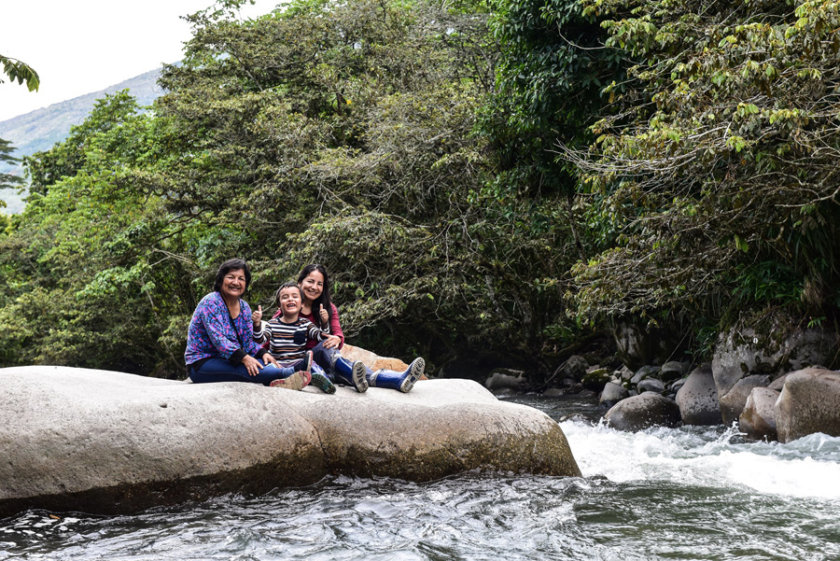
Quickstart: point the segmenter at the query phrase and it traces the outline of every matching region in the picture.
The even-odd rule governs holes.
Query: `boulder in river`
[[[105,512],[126,512],[231,492],[263,493],[277,487],[310,484],[331,473],[368,477],[385,476],[421,482],[475,469],[576,477],[580,472],[560,426],[544,413],[526,406],[500,401],[474,381],[459,379],[419,381],[409,394],[373,387],[363,395],[343,386],[332,396],[310,387],[301,392],[246,383],[193,384],[114,372],[50,366],[30,366],[0,370],[0,516],[28,508]]]
[[[775,404],[780,392],[766,387],[754,387],[747,398],[746,404],[739,418],[739,430],[751,438],[758,440],[763,439],[776,440],[777,432],[775,416]]]
[[[610,426],[619,430],[632,431],[637,431],[656,426],[677,426],[680,422],[680,412],[676,403],[672,400],[653,392],[646,392],[639,395],[630,397],[619,402],[607,411],[604,417]]]
[[[817,368],[807,368],[788,374],[780,395],[775,405],[775,416],[779,441],[785,443],[813,433],[822,433],[832,436],[840,436],[840,372]]]
[[[676,402],[679,407],[683,423],[689,425],[713,425],[720,424],[722,420],[719,401],[711,366],[706,363],[692,371],[676,394]]]

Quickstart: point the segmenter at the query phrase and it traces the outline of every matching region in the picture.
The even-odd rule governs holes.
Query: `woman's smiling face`
[[[301,281],[300,286],[303,300],[309,304],[321,296],[323,292],[324,282],[324,277],[318,270],[313,270]]]
[[[247,286],[247,282],[245,272],[243,269],[234,269],[229,271],[223,278],[221,286],[221,292],[224,297],[231,298],[240,298],[243,294]]]

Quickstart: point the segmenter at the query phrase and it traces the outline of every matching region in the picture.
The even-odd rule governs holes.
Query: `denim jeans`
[[[256,376],[251,376],[243,364],[234,364],[225,359],[217,358],[211,358],[203,362],[197,369],[192,365],[188,366],[189,377],[195,383],[224,382],[233,381],[259,383],[268,386],[272,381],[289,377],[295,372],[292,366],[279,368],[273,365],[264,366],[262,361],[258,361],[263,367]]]

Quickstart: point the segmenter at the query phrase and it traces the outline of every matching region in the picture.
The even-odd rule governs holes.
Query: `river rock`
[[[838,345],[838,337],[833,331],[819,328],[809,328],[789,327],[796,324],[796,319],[781,317],[771,317],[752,320],[743,320],[736,326],[720,335],[713,354],[712,367],[719,395],[725,396],[741,378],[756,374],[766,374],[774,378],[782,374],[809,366],[829,363],[834,355]]]
[[[780,392],[766,387],[754,387],[749,395],[743,411],[739,417],[739,430],[755,440],[766,439],[774,440],[778,437],[775,416],[775,404]]]
[[[495,369],[488,377],[485,381],[485,387],[492,391],[510,389],[518,391],[526,387],[528,382],[522,371],[515,371],[508,369]]]
[[[630,431],[636,431],[655,426],[677,426],[680,422],[680,410],[674,401],[653,392],[646,392],[639,395],[630,397],[621,401],[608,410],[604,417],[610,426],[619,430]]]
[[[680,411],[683,424],[690,425],[713,425],[720,424],[722,420],[717,391],[710,364],[704,364],[692,371],[686,379],[681,388],[677,391],[675,399]]]
[[[665,390],[664,384],[661,380],[654,378],[647,378],[642,380],[637,384],[636,389],[639,393],[643,393],[649,391],[662,394]]]
[[[766,375],[751,375],[737,381],[735,385],[724,395],[720,397],[720,409],[723,423],[729,425],[738,419],[742,412],[752,389],[758,387],[766,387],[770,382],[770,377]]]
[[[660,367],[659,378],[665,383],[673,381],[684,377],[689,371],[690,363],[682,361],[667,361]]]
[[[571,355],[555,370],[554,377],[562,379],[565,378],[569,378],[579,382],[586,373],[587,368],[589,368],[589,364],[583,355]]]
[[[789,373],[775,406],[775,416],[779,441],[785,443],[813,433],[824,433],[831,436],[840,436],[840,372],[816,368],[809,368]]]
[[[599,397],[599,404],[609,406],[611,406],[629,396],[628,390],[618,383],[611,381],[606,384]]]
[[[620,322],[613,331],[613,335],[616,345],[616,354],[620,361],[632,369],[636,369],[646,364],[662,364],[681,349],[684,339],[683,331],[672,326],[662,327],[656,327],[629,322]]]
[[[0,516],[28,508],[98,512],[124,512],[232,492],[261,493],[278,487],[310,484],[331,473],[369,477],[382,476],[422,481],[476,469],[498,470],[574,477],[581,474],[558,424],[542,412],[526,406],[500,401],[474,381],[457,379],[419,381],[409,394],[375,387],[362,394],[343,386],[332,396],[309,387],[300,392],[245,383],[193,384],[114,372],[49,366],[0,368]]]

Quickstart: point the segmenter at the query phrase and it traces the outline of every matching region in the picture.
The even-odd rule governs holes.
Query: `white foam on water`
[[[656,428],[634,433],[615,430],[605,426],[573,421],[560,423],[584,477],[601,476],[618,483],[637,481],[664,481],[684,485],[696,485],[723,488],[753,489],[762,493],[794,497],[812,497],[827,500],[840,499],[840,438],[817,434],[786,444],[771,442],[746,442],[738,439],[734,428],[721,433],[712,430]]]

